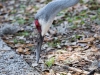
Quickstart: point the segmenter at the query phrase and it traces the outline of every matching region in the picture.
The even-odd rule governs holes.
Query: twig
[[[84,70],[81,70],[77,68],[66,66],[61,64],[58,66],[65,67],[67,69],[78,72],[83,73],[87,75],[89,75],[93,74],[93,71],[89,72]],[[100,74],[96,73],[94,74],[96,75],[100,75]]]
[[[95,75],[93,74],[97,71],[93,70],[87,75]]]
[[[33,67],[40,73],[42,73],[42,71],[37,67]]]

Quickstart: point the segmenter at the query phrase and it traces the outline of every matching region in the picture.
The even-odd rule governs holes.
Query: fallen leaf
[[[26,44],[26,47],[30,47],[34,45],[32,44]]]
[[[28,54],[27,55],[31,54],[29,50],[29,48],[25,48],[24,50],[24,54]]]
[[[51,35],[55,35],[57,32],[53,30],[50,29],[49,31]]]
[[[32,8],[32,6],[28,6],[26,9],[26,11],[30,11]]]
[[[57,60],[58,61],[63,61],[67,59],[67,58],[66,54],[59,54]]]
[[[0,8],[3,8],[3,6],[0,2]]]
[[[82,40],[77,41],[82,43],[83,41],[83,43],[87,42],[91,42],[95,40],[95,38],[93,37],[89,38],[86,38]]]
[[[67,50],[72,51],[73,49],[73,47],[69,46],[67,46]]]
[[[54,71],[52,70],[54,69],[51,69],[49,75],[55,75]]]
[[[19,47],[19,48],[15,50],[19,53],[23,53],[24,51],[22,47]]]
[[[52,41],[54,39],[51,37],[44,37],[44,41],[47,42]]]
[[[97,50],[99,49],[94,46],[92,46],[91,49],[91,51],[95,52],[99,51]]]
[[[25,52],[26,55],[30,55],[31,53],[28,51]]]

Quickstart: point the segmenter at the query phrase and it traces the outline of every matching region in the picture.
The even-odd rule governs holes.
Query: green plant
[[[29,36],[29,32],[25,31],[18,33],[18,36]]]
[[[73,25],[72,24],[71,29],[77,29],[78,28],[77,25]]]
[[[17,18],[16,21],[20,24],[25,24],[26,22],[26,20],[22,18]]]
[[[60,44],[60,40],[58,39],[53,40],[52,42],[48,42],[48,46],[54,47],[58,47],[56,46]]]
[[[25,31],[23,32],[22,33],[23,36],[28,36],[29,34],[29,32]]]
[[[19,40],[18,42],[22,44],[26,43],[25,42],[24,40]]]
[[[49,68],[54,64],[55,60],[55,59],[56,58],[52,57],[48,59],[45,63]]]
[[[14,44],[20,43],[23,44],[25,43],[25,41],[21,39],[21,40],[15,38],[13,41],[14,41]]]
[[[21,3],[20,8],[22,10],[26,8],[26,5],[22,4]]]
[[[16,39],[14,39],[14,43],[17,44],[18,42],[18,40]]]
[[[71,37],[73,38],[70,38],[70,42],[71,40],[72,42],[76,40],[81,38],[83,36],[79,35],[76,34]]]

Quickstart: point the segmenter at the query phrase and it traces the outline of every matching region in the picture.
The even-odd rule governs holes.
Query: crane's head
[[[42,43],[43,41],[43,36],[41,35],[42,29],[41,30],[41,25],[38,20],[37,18],[35,21],[35,25],[37,29],[39,34],[38,33],[37,44],[36,57],[37,64],[39,61],[40,55]]]
[[[49,29],[50,25],[51,26],[53,19],[50,19],[47,21],[42,18],[43,19],[35,19],[35,25],[39,33],[39,35],[40,33],[42,37],[46,34]]]
[[[36,61],[39,62],[40,55],[41,51],[41,48],[44,36],[48,30],[52,22],[49,20],[49,22],[46,21],[42,19],[35,19],[35,24],[36,28],[38,31],[37,45],[36,56]]]

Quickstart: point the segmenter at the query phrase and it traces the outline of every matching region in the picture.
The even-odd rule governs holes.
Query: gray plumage
[[[78,0],[55,0],[51,2],[38,11],[36,15],[35,14],[35,19],[45,19],[43,20],[48,21],[49,19],[53,19],[56,15],[57,13],[64,9],[72,6],[78,3],[80,1]]]
[[[39,36],[40,34],[39,39],[39,40],[37,44],[36,56],[36,60],[38,64],[40,56],[42,43],[43,41],[43,37],[49,29],[49,28],[51,25],[54,19],[54,18],[57,14],[58,13],[62,10],[66,8],[70,7],[78,3],[80,1],[78,0],[55,0],[49,3],[41,9],[39,10],[35,16],[35,19],[37,19],[41,28],[41,32],[39,32]]]

